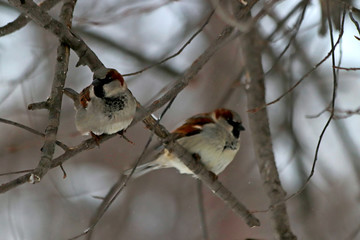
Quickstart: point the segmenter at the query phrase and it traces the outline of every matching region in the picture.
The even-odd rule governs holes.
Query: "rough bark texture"
[[[291,231],[285,203],[277,204],[283,201],[286,194],[282,187],[277,169],[273,152],[271,135],[269,126],[269,122],[267,114],[267,109],[264,108],[255,113],[249,113],[249,121],[255,153],[263,184],[266,193],[270,200],[271,205],[276,204],[276,206],[271,209],[272,221],[275,231],[277,239],[288,240],[298,239]],[[245,58],[247,74],[251,81],[250,83],[250,87],[247,92],[248,108],[252,109],[265,104],[265,95],[264,74],[261,59],[261,52],[262,48],[261,43],[261,39],[258,35],[255,27],[253,30],[243,36],[242,41],[242,45],[244,57]]]

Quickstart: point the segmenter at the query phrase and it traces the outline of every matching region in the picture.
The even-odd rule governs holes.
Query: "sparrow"
[[[135,115],[137,103],[122,76],[117,70],[105,68],[95,72],[93,82],[79,93],[72,89],[68,88],[64,88],[64,93],[74,101],[74,105],[76,112],[75,122],[77,130],[81,133],[86,135],[90,133],[95,139],[103,134],[111,134],[120,132],[126,129],[132,121]]]
[[[240,132],[244,130],[240,116],[235,112],[231,110],[221,108],[208,113],[204,113],[193,116],[185,121],[186,122],[171,133],[173,139],[195,156],[197,156],[207,169],[213,173],[215,178],[231,163],[239,149],[240,145]],[[163,151],[158,154],[154,161],[149,162],[139,166],[135,170],[132,176],[136,178],[149,172],[158,169],[175,167],[181,174],[192,174],[195,176],[192,171],[185,166],[177,157],[165,148]],[[128,169],[123,173],[129,176],[133,169]]]

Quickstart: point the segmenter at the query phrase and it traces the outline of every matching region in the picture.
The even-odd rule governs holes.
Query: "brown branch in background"
[[[280,61],[283,56],[287,51],[295,39],[299,30],[304,19],[304,18],[308,4],[309,1],[303,1],[305,2],[301,2],[304,4],[303,9],[294,27],[293,33],[289,39],[288,43],[283,50],[275,60],[273,61],[272,66],[265,74],[266,75],[270,73],[277,65]]]
[[[335,54],[333,50],[331,54],[332,58],[332,62],[333,84],[332,98],[330,107],[331,111],[330,110],[330,115],[319,137],[319,139],[316,148],[312,166],[311,171],[308,177],[302,187],[295,193],[288,197],[286,198],[289,199],[301,193],[305,188],[310,181],[315,172],[315,169],[318,158],[318,155],[320,148],[321,143],[325,133],[332,120],[334,116],[335,103],[338,83],[336,71],[334,67],[336,63],[335,62]],[[334,50],[336,46],[334,42],[333,31],[332,23],[329,12],[330,12],[329,5],[328,1],[327,3],[328,19],[329,31],[332,49],[333,48]],[[343,28],[344,26],[345,10],[344,8],[344,12],[342,20],[341,29],[342,29],[339,35],[342,35]]]
[[[19,123],[11,121],[6,119],[0,118],[0,122],[11,125],[21,128],[29,132],[42,137],[46,137],[44,136],[46,135],[34,129]],[[55,143],[65,151],[69,150],[69,147],[63,143],[59,141],[56,140]]]
[[[355,26],[359,34],[360,34],[360,26],[358,22],[356,20],[353,15],[353,8],[351,7],[349,7],[349,16],[351,20]]]
[[[76,239],[87,234],[86,239],[89,240],[91,239],[93,231],[95,227],[105,213],[117,197],[122,191],[126,186],[132,175],[135,170],[135,167],[128,176],[126,176],[122,174],[120,175],[118,181],[111,187],[109,191],[103,199],[102,203],[100,205],[94,215],[91,219],[90,222],[90,226],[82,233],[70,239],[71,240]],[[142,152],[136,161],[135,166],[136,166],[141,162],[144,157],[151,142],[153,137],[153,133],[151,135],[146,143]]]
[[[202,182],[198,180],[197,182],[196,180],[196,188],[199,212],[200,222],[202,233],[202,238],[203,240],[207,240],[209,239],[209,235],[207,226],[206,221],[206,217],[204,205],[203,188]]]
[[[0,176],[4,176],[23,173],[28,173],[33,171],[35,169],[26,169],[28,170],[15,171],[3,173],[0,173]]]
[[[270,131],[269,122],[266,110],[264,108],[254,113],[249,115],[249,123],[252,134],[254,149],[256,158],[264,188],[271,204],[283,201],[286,194],[282,187],[276,165],[272,145],[272,141]],[[262,106],[265,102],[265,93],[264,74],[262,64],[262,41],[255,28],[251,31],[243,36],[241,41],[246,69],[251,80],[250,87],[247,91],[248,106],[250,110],[255,106]],[[272,221],[277,239],[296,239],[296,237],[291,230],[285,203],[284,202],[271,209]],[[245,20],[251,18],[250,13]]]
[[[31,0],[23,0],[24,4],[17,0],[9,0],[9,3],[17,8],[29,17],[36,23],[45,29],[51,32],[57,36],[61,42],[66,43],[69,47],[75,51],[79,58],[77,66],[86,65],[94,72],[97,70],[104,68],[104,66],[95,54],[85,43],[80,37],[76,35],[64,24],[58,21],[53,18],[35,3]]]
[[[10,34],[18,30],[27,25],[31,20],[30,18],[26,17],[26,15],[24,14],[22,14],[16,18],[17,19],[13,21],[2,27],[0,27],[0,37]],[[39,4],[39,6],[45,11],[47,11],[54,7],[57,3],[61,1],[62,0],[46,0]]]
[[[287,15],[280,20],[279,19],[276,23],[276,27],[273,31],[266,39],[268,42],[272,40],[274,36],[280,29],[284,27],[284,25],[293,14],[301,7],[305,4],[307,5],[308,4],[308,0],[304,0],[300,2],[290,11],[289,11]],[[278,18],[272,9],[268,9],[268,14],[271,18],[275,18],[278,19]]]
[[[341,70],[352,71],[356,71],[360,70],[360,68],[353,67],[351,68],[337,66],[333,66],[333,68]]]
[[[330,50],[326,56],[319,62],[314,66],[307,72],[292,86],[277,98],[274,100],[257,107],[250,109],[247,111],[251,113],[256,113],[256,112],[261,110],[279,101],[284,97],[291,92],[299,85],[312,73],[323,63],[329,58],[339,43],[343,35],[343,27],[342,27],[338,38],[335,44]],[[342,20],[342,24],[344,21],[345,11]]]
[[[120,51],[125,54],[135,59],[144,65],[151,65],[153,64],[155,60],[150,59],[142,54],[142,53],[137,52],[129,47],[111,39],[106,37],[103,35],[99,33],[88,30],[90,29],[85,28],[81,28],[75,27],[74,30],[76,30],[82,36],[96,40],[100,44],[104,44],[108,48],[112,47],[113,48]],[[158,69],[171,76],[172,77],[178,77],[182,74],[177,70],[167,65],[158,65]],[[127,76],[127,74],[123,74],[123,76]]]
[[[50,168],[53,157],[55,150],[55,144],[58,128],[60,124],[60,118],[62,101],[63,93],[63,86],[64,88],[68,68],[70,53],[70,48],[66,45],[61,42],[57,50],[57,62],[55,68],[55,73],[52,86],[51,93],[49,99],[45,102],[47,107],[49,111],[49,122],[46,128],[45,133],[45,139],[43,147],[41,149],[41,158],[37,166],[32,173],[35,177],[35,181],[40,181]],[[72,20],[73,13],[75,6],[77,0],[65,0],[61,10],[60,17],[62,23],[66,25],[70,28]]]

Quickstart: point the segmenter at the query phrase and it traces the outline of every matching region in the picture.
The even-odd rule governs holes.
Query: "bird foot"
[[[118,134],[128,142],[131,144],[135,145],[135,143],[130,140],[124,135],[125,131],[123,130],[120,131],[116,133]]]
[[[94,140],[97,146],[100,147],[101,134],[100,136],[95,134],[92,132],[90,132],[91,136]]]
[[[209,171],[209,176],[211,177],[213,181],[216,181],[218,179],[218,175],[217,175],[211,171]]]

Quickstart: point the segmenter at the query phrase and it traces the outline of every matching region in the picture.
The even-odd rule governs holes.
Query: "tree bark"
[[[264,188],[268,197],[269,197],[271,205],[276,204],[271,208],[272,222],[276,235],[276,239],[287,240],[292,240],[297,239],[295,235],[291,231],[284,198],[286,194],[282,187],[276,165],[272,145],[271,132],[270,134],[269,122],[266,108],[263,108],[255,113],[249,113],[249,121],[255,153]],[[248,109],[253,109],[257,107],[265,105],[265,93],[264,74],[261,60],[262,46],[262,39],[258,34],[256,28],[243,35],[241,41],[247,74],[250,79],[250,87],[247,92]],[[245,21],[250,21],[251,17],[249,14]]]

